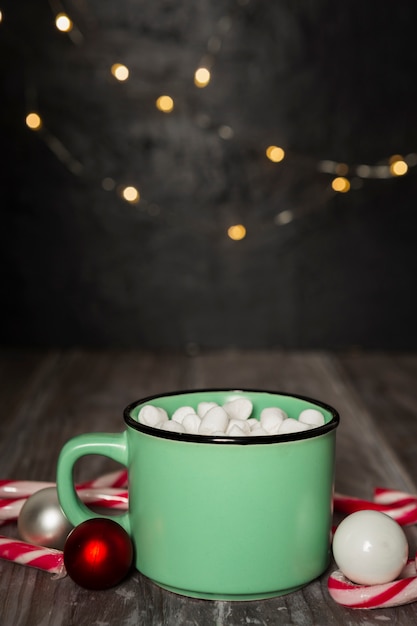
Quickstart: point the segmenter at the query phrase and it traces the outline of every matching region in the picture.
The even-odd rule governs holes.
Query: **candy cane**
[[[360,585],[353,583],[346,578],[340,570],[335,571],[329,576],[328,583],[328,587],[329,593],[333,600],[342,605],[347,607],[359,609],[367,609],[393,607],[410,603],[417,600],[417,581],[415,561],[409,561],[400,576],[407,576],[388,583],[375,585]]]
[[[80,498],[84,503],[96,506],[101,506],[107,508],[112,508],[116,509],[127,510],[128,504],[128,492],[124,490],[112,488],[103,489],[83,488],[77,488],[76,490]]]
[[[128,474],[126,469],[119,470],[104,475],[95,479],[81,483],[77,487],[84,488],[89,488],[98,489],[107,487],[116,488],[122,488],[127,486],[128,482]]]
[[[0,480],[0,496],[10,499],[27,497],[39,490],[45,488],[55,486],[55,483],[51,482],[31,481],[5,480]]]
[[[56,486],[53,482],[30,481],[10,480],[0,480],[0,497],[12,499],[23,498],[28,497],[39,490],[47,487]],[[121,488],[127,486],[127,472],[125,469],[109,473],[95,479],[83,482],[77,486],[81,488],[89,488],[98,489],[107,487],[114,488]]]
[[[36,568],[54,574],[56,578],[63,578],[66,574],[63,557],[63,552],[55,549],[42,547],[14,539],[9,538],[4,536],[0,536],[0,557],[9,561]]]
[[[417,498],[410,497],[409,494],[402,493],[402,497],[390,502],[373,501],[365,500],[358,498],[346,496],[335,492],[334,497],[334,510],[340,512],[348,514],[362,510],[376,510],[384,513],[396,520],[399,524],[403,526],[417,523]]]
[[[86,504],[108,508],[126,510],[128,505],[128,491],[113,488],[103,489],[77,488],[77,492],[81,500]],[[27,500],[25,497],[20,499],[0,499],[0,522],[11,521],[17,519],[23,506]]]
[[[396,505],[404,504],[412,502],[417,502],[417,495],[411,495],[407,493],[402,491],[378,487],[374,489],[374,502],[382,504],[398,504]]]

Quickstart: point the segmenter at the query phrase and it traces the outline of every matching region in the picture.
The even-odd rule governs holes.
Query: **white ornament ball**
[[[60,506],[58,499],[57,492],[55,487],[47,487],[36,492],[27,499],[22,508],[19,514],[17,524],[19,537],[24,541],[40,546],[58,549],[63,549],[67,536],[73,527],[64,514]]]
[[[354,513],[345,518],[336,529],[333,540],[333,554],[337,565],[346,578],[355,583],[366,585],[384,584],[396,579],[407,562],[408,556],[408,543],[404,532],[399,524],[386,514],[372,510],[362,510]]]

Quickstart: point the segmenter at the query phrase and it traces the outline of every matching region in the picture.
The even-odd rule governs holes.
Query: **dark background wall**
[[[389,3],[319,0],[184,0],[67,0],[62,4],[9,0],[0,7],[1,130],[2,162],[0,170],[2,313],[1,339],[2,345],[76,345],[195,349],[223,347],[364,348],[417,349],[415,283],[417,108],[416,4],[411,0]],[[361,170],[357,165],[386,165],[394,153],[405,157],[410,169],[404,177],[380,177],[379,169]],[[332,190],[328,161],[349,164],[350,192],[340,194]],[[210,65],[213,79],[205,89],[197,89],[193,82],[194,70],[203,62]],[[54,15],[63,8],[76,24],[71,34],[57,32]],[[140,202],[132,205],[119,196],[122,185],[135,185],[141,192]],[[284,147],[287,157],[280,163],[269,162],[264,153],[270,143]],[[171,94],[175,105],[171,114],[160,113],[154,102],[160,94]],[[129,81],[117,82],[109,71],[114,62],[124,63],[130,70]],[[36,133],[25,125],[26,114],[33,109],[41,115],[44,128]],[[239,242],[226,236],[229,225],[242,223],[248,234]]]

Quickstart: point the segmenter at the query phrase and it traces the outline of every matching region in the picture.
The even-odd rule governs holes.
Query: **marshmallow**
[[[206,413],[212,408],[213,408],[219,405],[218,404],[214,402],[205,402],[203,401],[198,404],[197,409],[197,413],[200,418],[203,418]]]
[[[245,397],[238,397],[227,402],[222,406],[214,402],[199,402],[196,413],[193,407],[187,405],[179,407],[175,410],[170,419],[165,409],[151,405],[145,405],[140,409],[137,418],[140,423],[167,431],[192,434],[239,437],[244,436],[260,436],[293,433],[304,431],[321,426],[325,423],[324,415],[318,410],[311,408],[300,411],[299,419],[289,418],[283,409],[276,407],[267,407],[261,410],[260,418],[250,417],[253,409],[252,402]]]
[[[309,425],[292,418],[286,418],[282,423],[279,429],[278,434],[283,434],[299,432],[311,429],[311,425]]]
[[[228,416],[226,412],[221,406],[216,406],[208,410],[202,419],[199,429],[199,434],[210,434],[215,431],[221,431],[224,433],[227,427],[228,421]]]
[[[186,432],[190,434],[198,434],[199,429],[201,422],[201,418],[197,414],[189,413],[183,419],[182,424]]]
[[[247,420],[242,420],[234,418],[230,419],[227,426],[226,432],[227,436],[233,434],[230,432],[234,427],[235,426],[245,435],[249,435],[250,433],[250,426],[247,422]],[[237,435],[241,433],[236,433]]]
[[[143,424],[148,426],[157,427],[164,421],[168,419],[168,415],[165,409],[160,408],[152,405],[144,405],[140,410],[138,414],[138,421]]]
[[[286,413],[281,409],[277,407],[269,407],[265,408],[261,411],[260,420],[261,425],[269,434],[277,434],[282,423],[287,417]]]
[[[299,421],[316,427],[324,425],[325,421],[323,414],[319,411],[315,409],[304,409],[299,415]]]
[[[162,430],[173,432],[181,433],[185,433],[186,432],[184,426],[180,423],[176,421],[170,420],[169,419],[161,423],[159,428]]]
[[[227,433],[226,434],[233,437],[240,436],[247,436],[249,433],[245,431],[236,424],[234,424],[231,426],[232,427],[227,429]],[[239,421],[243,422],[243,419]]]
[[[239,419],[244,420],[248,419],[252,412],[253,407],[252,402],[248,399],[243,397],[239,397],[223,404],[223,408],[226,412],[230,418],[235,418]]]
[[[259,425],[258,427],[252,429],[250,435],[253,436],[267,436],[271,434],[269,433]]]
[[[189,414],[195,414],[195,410],[190,406],[182,406],[175,410],[171,417],[172,420],[178,422],[178,423],[182,423],[185,416]]]

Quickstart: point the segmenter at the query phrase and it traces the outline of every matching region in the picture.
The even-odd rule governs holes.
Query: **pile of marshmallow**
[[[137,417],[139,423],[171,432],[215,436],[228,436],[232,437],[277,435],[300,432],[321,426],[325,423],[323,414],[318,410],[310,408],[301,411],[297,419],[288,416],[285,411],[277,407],[270,407],[262,409],[259,419],[251,416],[253,412],[253,404],[247,397],[238,397],[220,405],[214,402],[200,402],[195,410],[192,406],[182,406],[175,410],[170,419],[165,409],[151,405],[144,405],[140,410]]]

